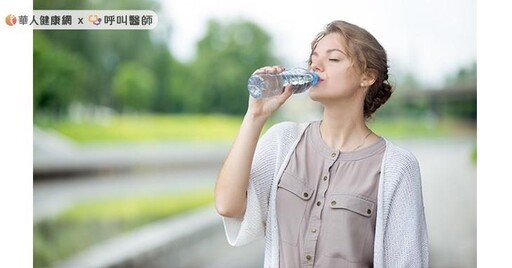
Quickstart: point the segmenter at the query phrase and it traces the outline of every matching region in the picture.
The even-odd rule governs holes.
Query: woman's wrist
[[[258,113],[254,113],[248,110],[244,117],[244,121],[246,121],[249,123],[254,123],[263,126],[266,122],[267,121],[269,116],[267,115],[263,115]]]

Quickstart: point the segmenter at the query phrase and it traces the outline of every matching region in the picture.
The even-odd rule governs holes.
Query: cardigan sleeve
[[[394,191],[389,202],[389,207],[387,220],[384,231],[384,259],[385,267],[401,268],[402,267],[428,267],[429,263],[428,241],[427,230],[423,201],[420,170],[418,162],[412,153],[404,150],[401,154],[395,155],[393,161],[396,165],[391,173],[396,177]]]
[[[241,246],[249,243],[265,235],[265,227],[268,211],[268,206],[271,187],[273,178],[276,172],[277,158],[276,154],[277,140],[279,133],[275,126],[267,131],[260,139],[256,148],[251,169],[247,193],[247,203],[246,210],[243,216],[238,218],[223,217],[224,225],[227,239],[230,245],[235,246]]]

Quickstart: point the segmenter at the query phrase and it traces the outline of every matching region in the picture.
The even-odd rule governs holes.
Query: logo
[[[103,20],[96,15],[89,15],[88,20],[95,25],[99,25],[101,22]]]
[[[11,26],[15,25],[17,21],[16,16],[15,16],[11,14],[7,16],[5,20],[5,21],[7,24],[7,25]]]

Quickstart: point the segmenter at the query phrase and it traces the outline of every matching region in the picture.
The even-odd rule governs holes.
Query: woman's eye
[[[339,62],[341,60],[337,59],[329,59],[329,61],[335,62]]]

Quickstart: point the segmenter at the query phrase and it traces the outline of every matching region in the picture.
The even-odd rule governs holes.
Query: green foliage
[[[116,30],[102,31],[85,31],[72,30],[68,31],[42,31],[34,32],[34,54],[40,53],[51,55],[53,60],[58,60],[65,57],[60,56],[63,52],[72,53],[82,59],[82,64],[77,63],[69,66],[80,71],[84,78],[80,80],[75,77],[47,68],[51,63],[34,56],[34,88],[42,87],[43,80],[47,75],[56,77],[60,79],[73,81],[85,89],[78,99],[82,103],[114,107],[113,80],[118,68],[126,62],[135,62],[142,66],[146,66],[155,78],[152,85],[144,85],[144,89],[150,86],[154,88],[153,93],[150,97],[151,101],[146,103],[145,110],[152,110],[158,92],[164,91],[166,85],[162,81],[166,77],[160,74],[156,77],[155,70],[160,67],[155,61],[156,57],[151,57],[158,46],[162,47],[163,40],[151,37],[152,31],[127,30],[123,31]],[[48,1],[42,1],[36,0],[34,4],[34,9],[82,9],[86,10],[103,9],[150,9],[158,12],[159,6],[158,2],[150,0],[104,1],[66,1],[62,0]],[[55,114],[59,112],[54,106],[50,106],[47,101],[36,104],[34,110],[36,114],[43,111]],[[70,89],[58,84],[52,88],[56,95],[64,94]],[[71,102],[70,98],[60,99],[59,109],[64,111]],[[45,68],[48,70],[44,75],[35,75]],[[161,27],[165,27],[164,19],[163,21]],[[49,98],[53,102],[53,94]],[[165,54],[170,55],[169,49]],[[64,62],[67,66],[69,61]]]
[[[117,68],[113,81],[113,92],[121,110],[129,110],[131,109],[139,111],[146,109],[150,106],[155,90],[155,86],[156,80],[152,72],[145,67],[136,62],[126,62]]]
[[[238,132],[242,120],[241,116],[213,115],[145,115],[133,116],[115,116],[108,120],[94,121],[84,121],[56,120],[49,118],[38,118],[35,123],[38,127],[53,129],[78,142],[114,142],[118,141],[139,142],[166,141],[222,141],[231,142]],[[414,118],[398,117],[390,118],[377,116],[375,120],[370,121],[371,128],[380,134],[390,138],[399,137],[431,137],[457,135],[463,133],[473,132],[474,125],[449,119],[439,120],[435,118]],[[265,126],[264,131],[277,122],[270,120]]]
[[[243,114],[246,108],[248,96],[246,85],[248,77],[257,67],[277,63],[270,50],[270,36],[254,23],[240,20],[225,24],[210,20],[207,32],[197,45],[197,56],[192,62],[182,63],[175,60],[168,48],[167,39],[160,39],[151,35],[151,31],[43,31],[34,40],[34,74],[40,74],[34,77],[35,88],[51,88],[53,93],[36,97],[35,108],[36,115],[45,110],[55,113],[64,111],[73,100],[89,104],[112,107],[120,111],[136,110],[140,111],[185,113],[220,113]],[[148,1],[142,4],[129,1],[116,8],[152,6],[152,2]],[[45,72],[41,72],[53,56],[63,61]],[[73,92],[67,89],[68,84],[73,85],[83,93],[76,98],[67,97]],[[47,86],[45,78],[63,77],[59,84]],[[86,2],[81,5],[84,9],[98,8],[96,2]],[[70,8],[65,2],[57,1],[54,7]],[[51,9],[48,4],[36,1],[39,8]],[[59,105],[51,105],[55,101]],[[66,72],[64,67],[71,69]]]
[[[66,49],[57,46],[42,34],[34,33],[34,42],[38,44],[33,51],[33,74],[34,86],[33,90],[34,102],[34,111],[52,111],[58,114],[63,114],[69,103],[83,97],[85,89],[85,81],[87,74],[86,64],[81,56]]]
[[[477,163],[477,146],[475,145],[472,150],[471,155],[471,160],[472,164],[476,165]]]
[[[167,217],[213,201],[213,194],[211,189],[195,189],[191,192],[170,195],[172,194],[147,196],[149,195],[109,198],[81,203],[65,211],[57,217],[57,220],[70,221],[105,221],[120,220],[125,221],[134,220],[154,220]]]
[[[461,68],[455,73],[448,76],[445,83],[446,86],[468,86],[476,85],[477,81],[477,64],[478,63],[474,62],[470,64]]]
[[[248,95],[246,88],[249,75],[258,67],[275,63],[275,59],[270,52],[270,36],[254,23],[246,21],[235,21],[226,25],[214,20],[208,22],[208,29],[206,35],[198,43],[197,57],[192,63],[190,77],[187,87],[187,92],[184,98],[184,111],[205,113],[210,112],[217,112],[235,114],[242,114],[247,107]]]
[[[211,115],[134,115],[116,116],[107,120],[78,122],[69,120],[54,120],[50,117],[46,118],[37,118],[35,122],[39,127],[54,129],[78,142],[91,142],[134,141],[161,141],[165,140],[192,141],[196,140],[211,141],[231,141],[234,139],[242,121],[241,116]]]
[[[271,36],[256,24],[242,19],[227,21],[209,20],[205,35],[198,41],[196,57],[191,62],[179,62],[169,49],[169,26],[164,14],[159,14],[159,24],[156,30],[148,31],[34,31],[34,107],[35,117],[45,114],[64,115],[71,103],[77,101],[89,106],[104,106],[113,108],[118,111],[140,111],[162,113],[191,113],[198,114],[217,113],[241,115],[245,112],[248,100],[247,81],[250,74],[258,67],[279,63],[279,59],[271,52]],[[476,97],[460,99],[456,97],[435,99],[421,93],[425,88],[413,73],[405,72],[398,76],[397,89],[388,103],[378,110],[378,115],[424,117],[433,114],[440,117],[445,116],[476,120]],[[33,9],[144,9],[159,10],[161,2],[154,0],[98,1],[59,0],[50,1],[35,0]],[[459,70],[447,78],[446,87],[461,88],[476,87],[476,62]]]
[[[439,120],[435,118],[423,117],[412,118],[402,117],[385,118],[377,117],[374,119],[370,120],[369,125],[371,129],[380,135],[390,138],[408,138],[412,137],[416,138],[421,137],[430,137],[428,138],[438,137],[455,136],[463,134],[474,133],[475,129],[472,123],[465,122],[452,119],[447,119]]]
[[[67,257],[94,244],[154,221],[178,215],[186,211],[211,203],[213,199],[212,189],[195,189],[195,191],[171,195],[139,196],[112,198],[79,204],[69,209],[56,217],[34,223],[34,249],[33,253],[34,267],[47,267],[56,261]]]

